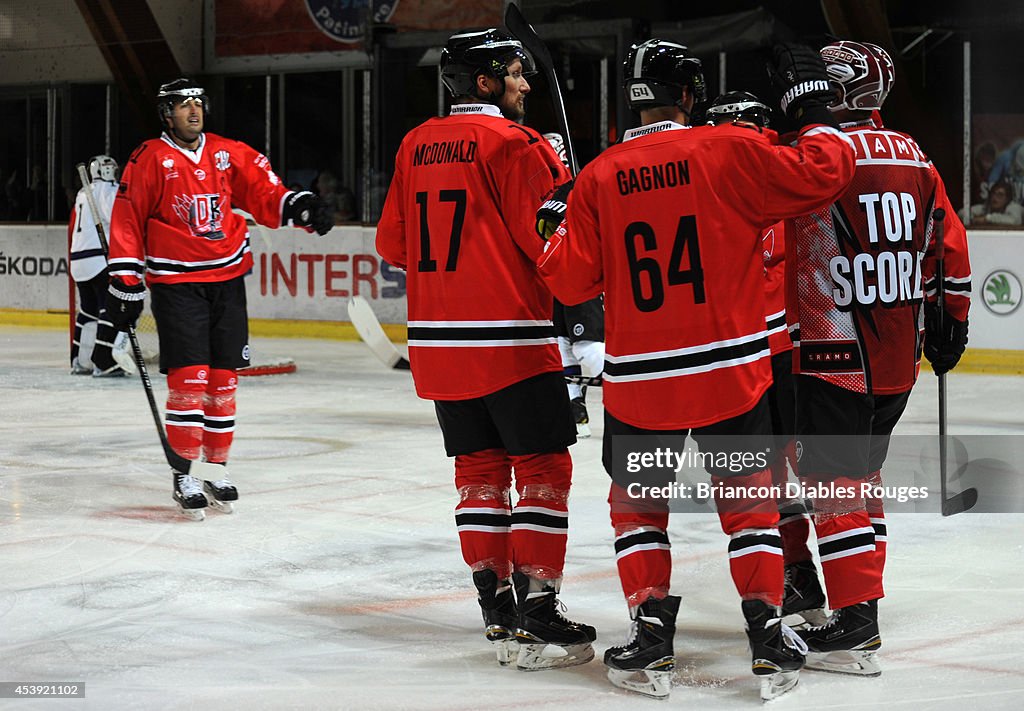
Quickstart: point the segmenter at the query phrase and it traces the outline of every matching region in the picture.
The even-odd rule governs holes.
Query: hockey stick
[[[505,16],[505,25],[511,35],[520,41],[525,49],[533,56],[549,84],[552,94],[552,98],[564,137],[564,142],[571,175],[575,178],[579,169],[569,130],[567,116],[559,82],[555,72],[551,54],[532,26],[526,21],[517,5],[509,2]]]
[[[388,367],[398,370],[410,370],[410,363],[399,351],[386,334],[368,302],[361,296],[352,296],[348,303],[348,312],[350,320],[361,338],[378,358],[383,363]]]
[[[169,443],[156,403],[152,384],[134,327],[129,325],[128,334],[137,368],[144,387],[153,419],[168,463],[176,472],[195,476],[200,479],[209,479],[215,481],[226,477],[226,468],[222,465],[186,459],[173,450]],[[78,163],[76,167],[85,192],[103,253],[105,258],[109,260],[109,247],[84,163]]]
[[[938,375],[939,456],[940,478],[941,510],[942,516],[950,516],[970,510],[977,503],[978,493],[975,488],[969,488],[949,498],[948,496],[947,416],[946,373]],[[944,222],[945,212],[941,207],[933,212],[936,234],[936,243],[937,315],[939,332],[943,333],[945,290],[944,283]]]

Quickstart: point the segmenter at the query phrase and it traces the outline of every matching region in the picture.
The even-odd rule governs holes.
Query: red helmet
[[[894,67],[891,57],[883,48],[866,42],[838,41],[821,48],[821,55],[830,78],[841,87],[838,100],[829,107],[833,110],[877,110],[881,108],[895,80]]]

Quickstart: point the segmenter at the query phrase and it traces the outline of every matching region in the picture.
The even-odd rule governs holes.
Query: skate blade
[[[590,643],[562,646],[540,643],[542,644],[520,644],[517,661],[517,668],[523,671],[535,671],[569,667],[584,664],[593,659],[595,655],[593,648]]]
[[[209,499],[209,506],[225,514],[232,514],[234,511],[234,506],[232,501],[222,501],[214,499]]]
[[[667,670],[663,669],[657,670],[648,669],[636,670],[623,670],[608,668],[607,673],[608,680],[616,687],[657,699],[667,699],[670,695],[673,673],[671,668]]]
[[[882,671],[877,661],[875,651],[854,651],[837,651],[826,653],[819,653],[811,652],[807,654],[805,668],[810,670],[849,675],[871,677],[881,676]]]
[[[179,506],[179,510],[184,517],[190,520],[197,521],[201,521],[205,520],[205,508],[187,509]]]
[[[778,672],[767,676],[760,677],[761,683],[760,694],[762,702],[767,702],[775,699],[787,693],[797,686],[799,681],[799,670]]]
[[[593,435],[590,427],[588,423],[576,423],[577,437],[581,439],[589,438]]]
[[[507,637],[509,638],[491,640],[495,650],[498,663],[502,666],[508,666],[518,659],[520,645],[514,637]]]

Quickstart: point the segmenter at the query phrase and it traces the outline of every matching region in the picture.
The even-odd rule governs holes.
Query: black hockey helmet
[[[534,59],[517,39],[496,28],[456,34],[450,37],[442,51],[440,59],[441,79],[454,97],[475,96],[475,80],[481,73],[500,79],[508,75],[508,66],[518,59],[522,62],[522,76],[530,76],[536,73]]]
[[[676,106],[681,108],[679,92],[684,87],[689,87],[696,105],[706,100],[706,90],[701,61],[689,52],[686,46],[658,39],[651,39],[641,44],[631,46],[623,66],[624,88],[629,107],[634,111],[663,106]]]
[[[210,109],[209,101],[202,86],[197,82],[191,79],[182,77],[161,85],[157,94],[157,102],[158,114],[162,122],[170,116],[173,109],[176,105],[189,99],[195,100],[203,109],[204,119],[209,115]]]
[[[708,122],[715,125],[739,121],[749,122],[763,129],[769,125],[770,108],[751,93],[743,91],[734,92],[728,92],[717,97],[711,102],[706,111]]]

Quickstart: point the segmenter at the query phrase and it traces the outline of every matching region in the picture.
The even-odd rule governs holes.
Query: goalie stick
[[[200,480],[207,479],[215,481],[226,477],[226,468],[222,465],[186,459],[173,450],[169,443],[156,403],[152,384],[134,327],[130,326],[127,330],[136,366],[143,384],[151,412],[168,464],[177,472],[194,476]],[[105,259],[109,259],[109,248],[95,200],[84,162],[76,166],[86,196]]]
[[[972,487],[948,498],[947,416],[946,373],[938,375],[939,458],[941,507],[941,514],[945,517],[968,511],[977,504],[978,492]],[[936,235],[936,265],[937,297],[936,301],[939,332],[943,332],[945,292],[944,281],[944,225],[945,211],[939,207],[933,213]]]
[[[361,296],[352,296],[348,303],[348,312],[350,320],[360,337],[369,347],[376,357],[388,367],[398,370],[410,370],[410,364],[388,337],[368,302]]]
[[[534,58],[549,84],[553,101],[564,137],[564,142],[571,175],[575,178],[579,169],[569,130],[567,116],[559,82],[555,72],[551,54],[532,26],[526,21],[517,5],[509,2],[505,16],[505,25],[511,35],[521,42],[523,46]]]

